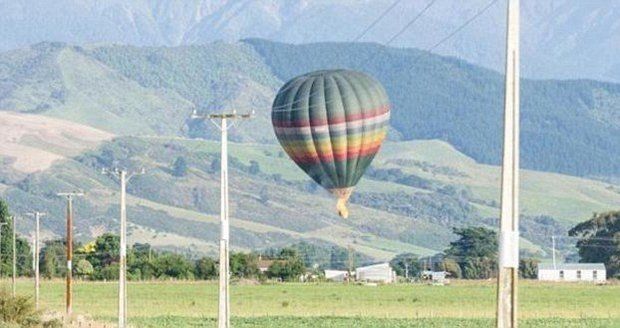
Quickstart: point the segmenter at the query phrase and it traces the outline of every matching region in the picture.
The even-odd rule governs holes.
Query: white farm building
[[[579,281],[602,282],[606,282],[606,269],[604,263],[567,263],[565,264],[559,264],[555,266],[552,264],[539,264],[538,269],[538,280],[545,281]]]
[[[386,283],[393,283],[396,279],[396,274],[388,263],[382,263],[358,268],[355,271],[355,277],[357,281],[373,282]]]
[[[349,273],[348,271],[336,270],[325,270],[325,278],[328,280],[338,282],[343,282],[348,280],[349,278]]]

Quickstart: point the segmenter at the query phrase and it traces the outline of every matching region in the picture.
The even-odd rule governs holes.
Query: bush
[[[11,323],[18,327],[36,327],[41,323],[40,314],[36,309],[30,297],[18,295],[14,297],[5,292],[0,292],[0,316],[3,322],[1,323],[10,324],[5,327],[11,327]]]

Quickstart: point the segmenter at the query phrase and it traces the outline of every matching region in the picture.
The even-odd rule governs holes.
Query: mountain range
[[[256,117],[231,129],[231,205],[234,249],[257,250],[286,245],[302,240],[318,244],[343,247],[352,246],[361,254],[376,259],[387,259],[397,253],[409,251],[425,256],[442,250],[453,237],[451,228],[476,225],[496,226],[499,194],[499,156],[501,144],[502,78],[499,73],[466,62],[413,49],[385,48],[374,44],[330,43],[294,45],[249,38],[242,42],[219,42],[182,47],[74,46],[61,43],[42,43],[0,54],[0,120],[6,128],[1,133],[0,192],[18,215],[38,208],[50,214],[42,223],[47,237],[62,236],[64,229],[63,204],[55,192],[84,189],[86,196],[76,201],[76,238],[86,241],[102,231],[117,230],[118,202],[117,185],[111,178],[100,174],[101,168],[119,165],[133,169],[145,167],[147,174],[135,177],[129,185],[130,240],[187,251],[213,253],[217,245],[219,200],[218,131],[205,123],[188,119],[194,109],[203,112],[231,109],[256,111]],[[618,175],[619,117],[614,113],[620,92],[618,84],[590,81],[523,80],[523,117],[522,252],[539,257],[549,256],[550,234],[562,235],[574,224],[587,218],[593,213],[620,207],[620,186],[613,182]],[[352,198],[351,219],[342,221],[334,212],[334,200],[294,166],[276,143],[270,123],[270,104],[279,86],[287,79],[304,71],[338,67],[366,71],[384,84],[393,104],[390,137]],[[181,176],[173,175],[172,165],[178,157],[186,160],[189,169]],[[33,223],[25,216],[19,220],[19,231],[29,234]]]
[[[498,70],[503,69],[506,5],[506,0],[434,1],[354,0],[199,0],[178,1],[158,0],[113,0],[109,1],[79,0],[0,0],[0,51],[26,47],[32,44],[45,41],[57,41],[75,44],[101,43],[146,46],[162,46],[199,45],[218,40],[233,41],[246,38],[257,37],[289,43],[304,43],[334,41],[342,42],[353,41],[385,43],[429,5],[431,6],[414,23],[392,42],[392,46],[431,49],[435,53],[461,58],[478,65]],[[555,0],[545,1],[521,0],[522,30],[522,71],[525,77],[567,79],[585,78],[620,82],[620,2],[604,0]],[[440,42],[474,16],[474,20],[444,42]],[[372,23],[388,8],[393,8],[377,24]],[[488,10],[476,15],[488,6]]]

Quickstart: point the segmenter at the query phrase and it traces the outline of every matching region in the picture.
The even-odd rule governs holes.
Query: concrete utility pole
[[[66,217],[67,221],[66,226],[66,261],[67,266],[66,283],[66,311],[67,319],[69,319],[72,314],[72,269],[73,247],[73,198],[85,195],[81,192],[63,192],[56,195],[67,198],[67,208]]]
[[[407,262],[405,262],[405,277],[407,282],[409,279],[409,273],[408,275],[409,271],[409,266]]]
[[[239,114],[235,111],[228,113],[211,114],[204,116],[199,116],[195,110],[191,117],[194,119],[210,119],[213,124],[219,128],[221,132],[221,185],[220,216],[221,230],[219,258],[219,287],[218,310],[218,328],[230,328],[230,305],[229,282],[229,211],[228,186],[228,143],[227,130],[235,124],[228,125],[228,120],[248,119],[252,117],[251,113]],[[215,121],[220,120],[220,125]]]
[[[6,222],[1,222],[0,225],[0,280],[2,277],[2,272],[1,268],[2,256],[1,242],[2,238],[2,229],[3,227],[8,225],[8,223]]]
[[[556,254],[555,247],[555,237],[556,236],[552,235],[552,258],[553,268],[556,269]]]
[[[40,237],[39,239],[40,233],[40,218],[47,214],[38,211],[27,214],[35,217],[35,226],[34,247],[33,251],[34,273],[35,300],[35,309],[39,310],[39,294],[40,284],[39,261]]]
[[[499,267],[497,305],[497,328],[512,328],[517,327],[517,295],[519,252],[519,109],[519,15],[520,6],[519,0],[508,0],[507,25],[505,99],[503,160],[502,167],[501,209],[500,220]]]
[[[120,238],[119,271],[118,311],[118,328],[125,328],[127,323],[127,299],[126,276],[126,257],[127,253],[126,230],[127,221],[126,210],[126,185],[135,175],[141,175],[145,173],[145,169],[143,168],[139,171],[128,174],[127,170],[115,168],[111,169],[103,169],[101,173],[118,177],[120,185]]]
[[[16,295],[16,277],[17,273],[16,266],[16,218],[14,215],[12,218],[12,250],[13,248],[12,255],[12,296],[15,297]]]

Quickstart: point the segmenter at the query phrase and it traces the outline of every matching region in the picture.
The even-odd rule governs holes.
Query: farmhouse
[[[375,282],[388,283],[393,283],[396,279],[396,274],[388,263],[381,263],[373,265],[357,268],[355,272],[355,277],[357,281]]]
[[[539,264],[538,269],[538,280],[547,281],[583,281],[602,282],[606,281],[606,269],[604,263],[566,263],[564,264],[559,264],[555,266],[552,264]]]

